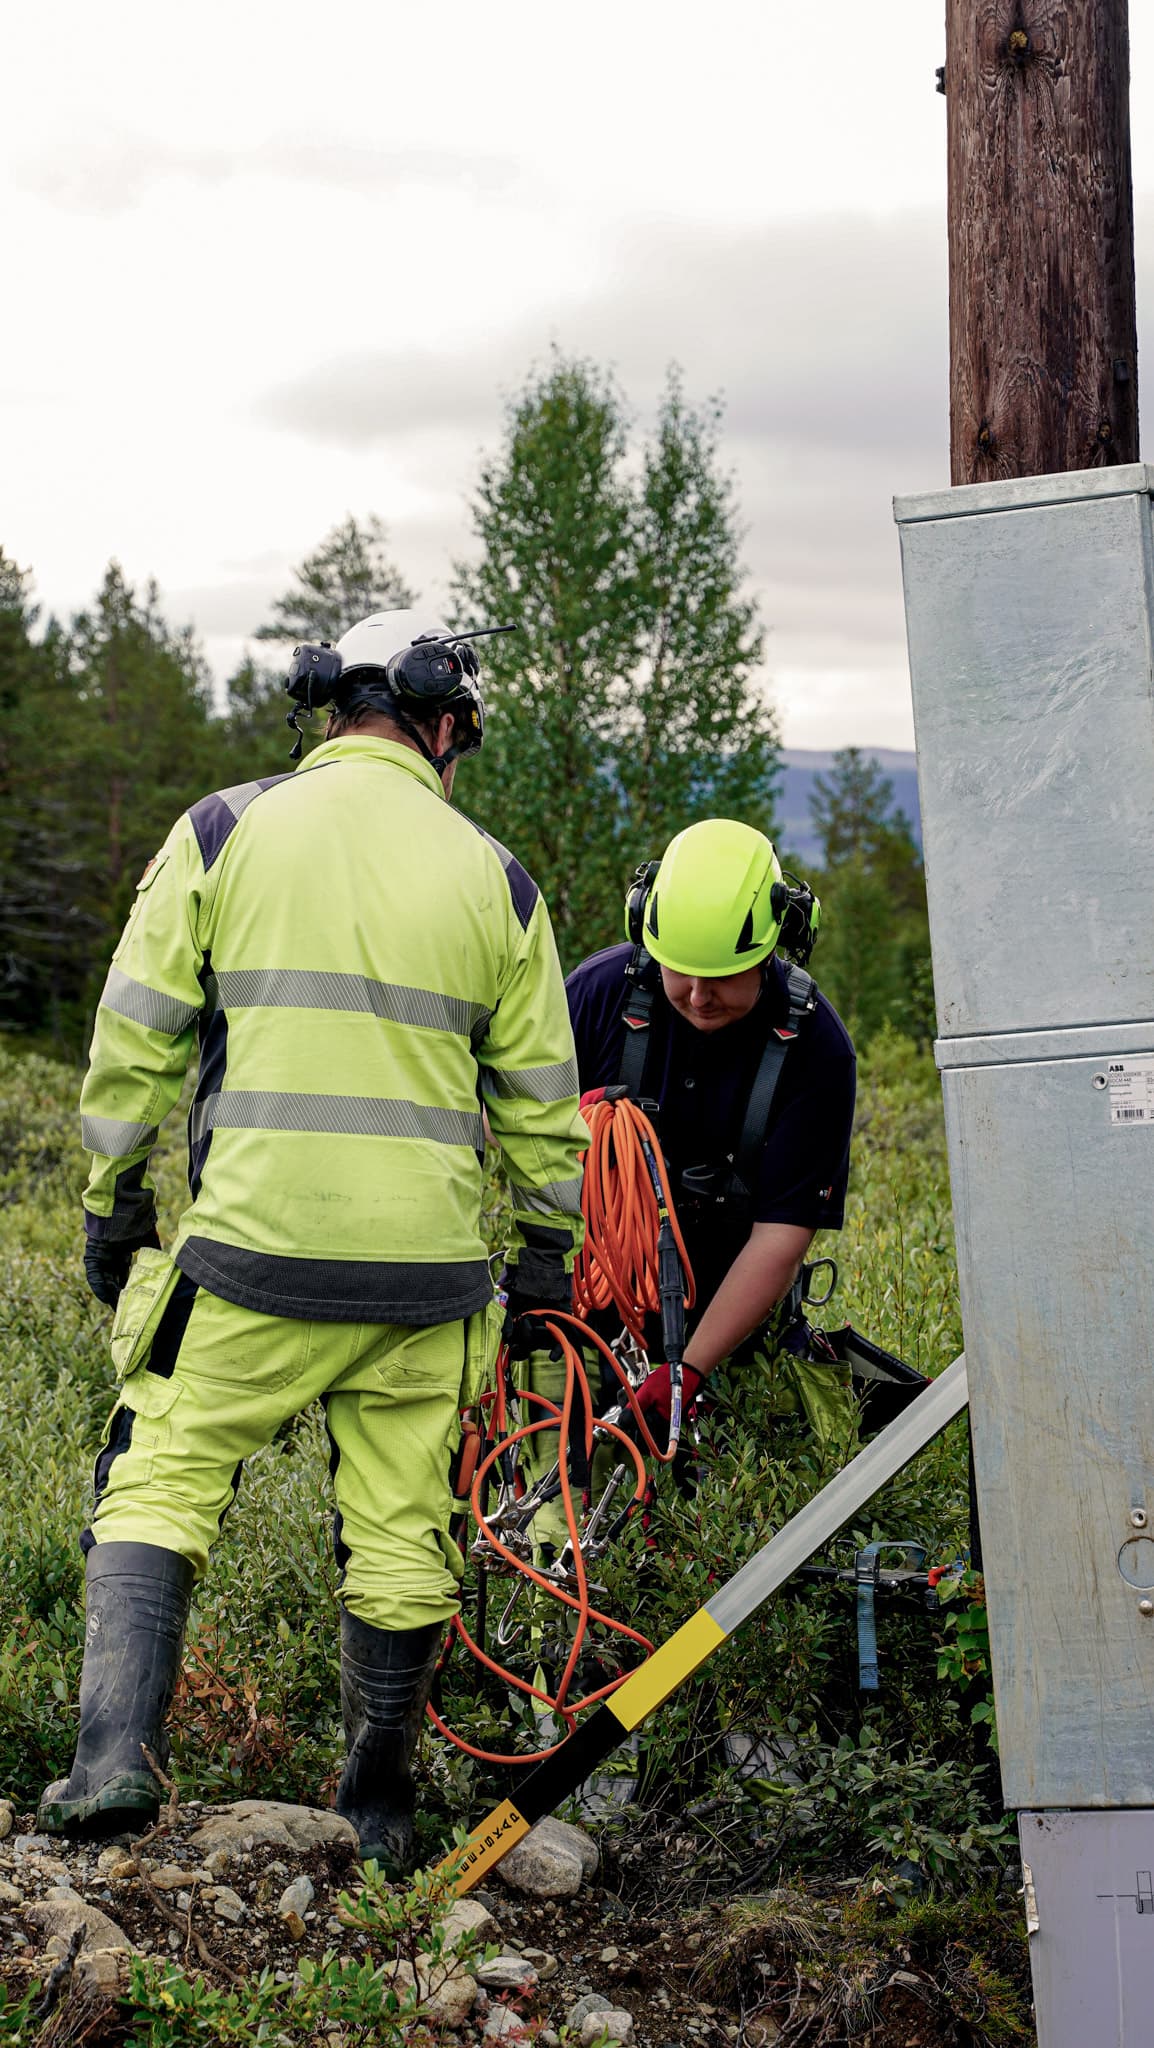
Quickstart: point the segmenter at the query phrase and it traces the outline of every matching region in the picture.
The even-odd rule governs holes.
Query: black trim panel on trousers
[[[99,1453],[95,1464],[93,1488],[93,1519],[108,1484],[112,1466],[116,1458],[130,1448],[135,1418],[134,1411],[122,1405],[114,1411],[109,1425],[108,1440]],[[92,1527],[88,1526],[80,1533],[80,1548],[85,1555],[95,1546],[96,1540]]]
[[[391,1323],[422,1327],[462,1320],[490,1302],[494,1290],[486,1260],[426,1264],[294,1258],[255,1251],[200,1237],[189,1237],[176,1254],[177,1265],[211,1294],[258,1313],[300,1320]]]

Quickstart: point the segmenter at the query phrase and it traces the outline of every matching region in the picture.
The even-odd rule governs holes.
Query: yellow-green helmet
[[[695,976],[725,976],[762,964],[774,951],[787,899],[774,846],[764,834],[739,821],[719,818],[696,823],[675,836],[664,853],[645,904],[642,938],[652,958],[677,973]]]

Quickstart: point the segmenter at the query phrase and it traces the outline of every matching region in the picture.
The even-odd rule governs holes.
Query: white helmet
[[[484,706],[478,682],[479,667],[475,651],[466,640],[455,640],[447,626],[428,615],[410,608],[378,612],[352,626],[338,642],[335,651],[341,659],[337,699],[342,705],[373,701],[411,732],[411,719],[426,720],[446,711],[454,712],[456,721],[453,748],[433,762],[439,768],[452,759],[478,752],[484,740]]]
[[[377,612],[350,627],[336,643],[336,650],[342,656],[342,675],[364,668],[387,669],[390,661],[418,639],[444,638],[451,630],[444,623],[416,609],[407,608]]]

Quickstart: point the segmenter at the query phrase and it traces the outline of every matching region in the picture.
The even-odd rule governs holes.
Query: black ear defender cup
[[[360,679],[376,675],[382,679],[383,710],[394,704],[420,718],[440,708],[459,714],[464,723],[452,752],[435,760],[419,739],[420,749],[438,770],[461,754],[479,752],[484,732],[483,704],[476,683],[480,671],[478,657],[469,640],[517,631],[516,625],[469,628],[454,634],[428,634],[415,639],[379,669],[363,663],[346,672],[340,650],[329,643],[303,644],[295,648],[285,687],[295,707],[285,717],[297,736],[290,758],[300,759],[302,743],[300,716],[312,717],[318,708],[328,703],[343,711],[352,700],[377,701],[377,693]]]
[[[331,643],[303,644],[293,649],[292,661],[285,687],[291,698],[311,714],[317,707],[329,702],[342,671],[342,658]]]
[[[628,886],[625,902],[626,935],[634,945],[644,945],[644,921],[646,908],[660,864],[660,860],[649,860],[638,865]]]
[[[778,948],[804,969],[808,964],[818,936],[821,920],[821,904],[810,886],[787,871],[784,882],[774,884],[771,896],[771,907],[775,920],[779,923]]]

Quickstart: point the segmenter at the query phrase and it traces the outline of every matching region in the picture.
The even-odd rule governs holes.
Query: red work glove
[[[671,1391],[669,1365],[664,1363],[652,1370],[635,1394],[638,1405],[646,1416],[654,1415],[668,1423],[671,1417]],[[683,1413],[688,1415],[707,1377],[688,1364],[682,1367],[682,1389]]]

